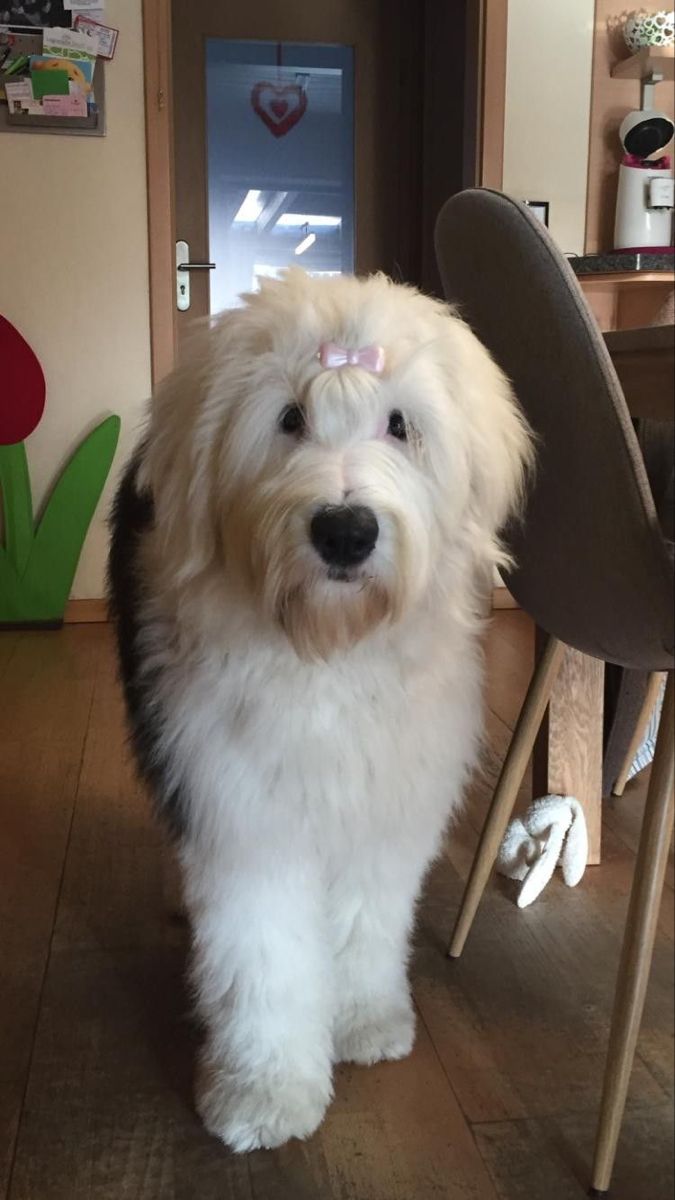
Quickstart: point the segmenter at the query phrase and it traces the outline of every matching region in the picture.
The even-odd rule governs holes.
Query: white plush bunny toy
[[[558,862],[561,866],[564,881],[569,887],[576,886],[584,874],[588,857],[588,841],[586,824],[582,806],[573,796],[548,795],[535,801],[523,816],[510,822],[500,848],[497,860],[497,869],[507,877],[524,881],[517,900],[519,907],[524,908],[534,901],[549,881]]]

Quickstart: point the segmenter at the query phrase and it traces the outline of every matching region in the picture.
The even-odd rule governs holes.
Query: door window
[[[296,263],[314,275],[335,275],[354,270],[354,178],[353,47],[247,41],[210,37],[206,39],[206,83],[209,257],[216,265],[210,276],[210,312],[237,306],[240,293],[256,289],[258,277],[275,275],[285,266]]]

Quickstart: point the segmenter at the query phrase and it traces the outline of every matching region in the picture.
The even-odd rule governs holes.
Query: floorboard
[[[627,783],[624,793],[621,797],[612,796],[606,801],[603,816],[604,823],[634,854],[637,850],[644,807],[651,771],[647,768]],[[674,847],[672,841],[666,873],[666,885],[672,892],[675,886]]]
[[[510,1200],[581,1200],[588,1195],[588,1163],[592,1157],[596,1114],[581,1112],[544,1120],[514,1121],[474,1126],[474,1133],[483,1158],[489,1166],[500,1197]],[[629,1111],[625,1117],[624,1134],[618,1150],[611,1200],[651,1200],[672,1195],[673,1169],[672,1165],[673,1119],[672,1105]]]
[[[629,786],[622,801],[607,806],[603,865],[589,871],[578,889],[566,889],[557,876],[530,910],[517,910],[514,883],[496,877],[490,885],[462,959],[451,963],[444,951],[489,799],[532,668],[532,626],[521,612],[504,611],[487,630],[486,744],[482,764],[443,857],[431,872],[420,908],[411,973],[419,1016],[415,1052],[404,1062],[368,1068],[340,1067],[335,1076],[336,1097],[325,1123],[312,1139],[274,1151],[234,1157],[202,1130],[192,1108],[191,1083],[197,1037],[183,980],[188,942],[171,854],[130,767],[109,627],[73,626],[54,634],[0,635],[1,709],[0,793],[4,834],[0,857],[0,1196],[10,1200],[409,1200],[572,1200],[585,1195],[615,975],[645,785],[644,777]],[[672,1193],[673,893],[666,894],[617,1169],[613,1200],[670,1200]],[[530,796],[528,779],[519,800]]]
[[[4,663],[0,696],[0,729],[2,733],[0,760],[0,798],[2,818],[0,858],[0,1196],[7,1187],[60,886],[100,650],[100,641],[89,631],[0,635],[0,654]]]
[[[110,627],[101,626],[102,659],[93,694],[87,739],[82,759],[77,800],[54,935],[54,946],[59,949],[129,949],[143,946],[178,945],[185,935],[174,915],[181,909],[178,879],[168,840],[153,815],[148,798],[134,776],[114,658]]]

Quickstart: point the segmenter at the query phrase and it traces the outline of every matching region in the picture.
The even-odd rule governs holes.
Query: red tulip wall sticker
[[[42,624],[60,625],[84,540],[114,457],[120,426],[119,416],[107,417],[83,439],[56,481],[36,523],[33,515],[32,496],[24,440],[37,426],[44,410],[46,387],[41,365],[27,342],[8,320],[0,315],[0,505],[5,533],[0,545],[0,625]]]

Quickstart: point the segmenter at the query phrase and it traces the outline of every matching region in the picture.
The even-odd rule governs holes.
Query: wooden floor
[[[192,1110],[190,1096],[195,1034],[182,981],[188,933],[178,918],[174,873],[128,762],[110,636],[106,626],[71,626],[56,634],[0,634],[0,1196],[20,1200],[319,1200],[571,1200],[585,1196],[615,973],[644,791],[642,780],[606,811],[603,866],[590,869],[579,888],[568,891],[557,877],[532,908],[520,912],[508,881],[493,881],[462,960],[452,964],[443,953],[488,797],[531,669],[531,628],[520,612],[498,613],[489,636],[488,743],[484,776],[475,781],[467,808],[428,882],[420,912],[412,971],[419,1021],[415,1051],[404,1063],[337,1070],[335,1101],[321,1130],[309,1142],[235,1158],[202,1130]],[[673,1193],[672,1114],[673,1072],[673,876],[670,869],[647,1005],[615,1176],[614,1200],[670,1200]]]

